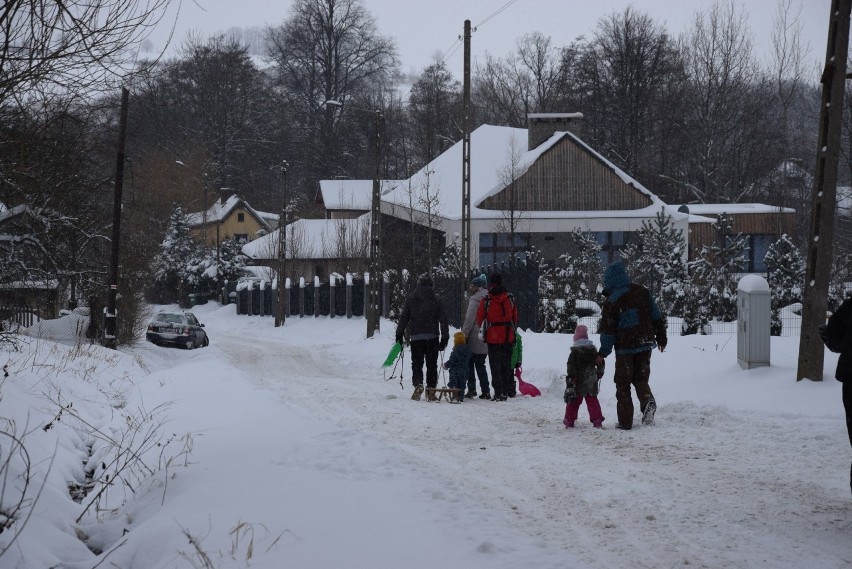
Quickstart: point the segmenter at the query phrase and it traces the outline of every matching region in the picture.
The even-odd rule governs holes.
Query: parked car
[[[174,345],[190,349],[198,347],[204,347],[209,345],[209,339],[203,328],[204,327],[191,312],[161,312],[156,315],[147,327],[146,339],[156,345]]]

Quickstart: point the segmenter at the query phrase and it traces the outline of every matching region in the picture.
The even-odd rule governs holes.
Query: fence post
[[[351,273],[346,273],[346,293],[346,318],[352,318],[352,296],[353,292],[352,288],[353,286],[352,277]]]
[[[247,284],[247,309],[246,313],[249,317],[253,315],[253,282],[249,281]]]
[[[334,318],[336,309],[335,297],[336,287],[336,279],[333,273],[329,277],[329,314],[330,318]]]
[[[284,316],[291,316],[290,303],[290,295],[291,283],[290,279],[285,277],[284,286],[285,286],[284,303]]]
[[[300,287],[299,294],[299,314],[300,318],[304,317],[305,313],[305,278],[300,276],[299,287]]]
[[[265,303],[265,299],[266,281],[262,279],[259,284],[259,316],[266,316],[267,314]]]
[[[317,317],[320,315],[320,291],[321,285],[319,277],[315,275],[314,280],[314,316]]]
[[[364,272],[363,278],[364,284],[363,297],[364,295],[363,303],[364,311],[363,309],[364,316],[366,319],[368,310],[367,309],[369,305],[369,298],[370,278],[371,276],[369,272]]]
[[[379,316],[387,316],[390,311],[390,284],[386,276],[382,280],[382,288],[381,286],[382,293],[381,304],[380,302],[381,308]]]

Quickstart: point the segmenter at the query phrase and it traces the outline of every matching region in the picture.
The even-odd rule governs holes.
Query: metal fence
[[[288,282],[285,298],[285,316],[300,316],[363,317],[366,303],[366,288],[363,280],[347,275],[346,279],[337,279],[333,287],[329,281],[300,282],[293,285]],[[539,289],[540,267],[533,260],[513,263],[502,263],[478,268],[471,273],[472,277],[481,273],[489,277],[494,274],[500,274],[505,288],[513,294],[519,312],[519,328],[539,332],[544,328],[541,316]],[[227,283],[222,292],[223,301],[237,304],[237,314],[274,316],[277,308],[277,289],[268,281],[253,280],[240,283]],[[466,301],[462,293],[467,287],[468,279],[438,275],[434,279],[436,292],[444,302],[449,322],[455,328],[461,327]],[[783,336],[799,336],[801,326],[801,304],[797,303],[781,309],[779,313],[781,328],[772,334]],[[581,321],[593,331],[597,331],[601,298],[596,301],[583,301],[584,313],[580,315]],[[737,334],[737,322],[714,320],[703,331],[708,334]],[[381,289],[380,314],[386,317],[390,312],[390,284],[385,282]],[[669,335],[680,335],[683,322],[682,317],[668,316],[668,331]]]

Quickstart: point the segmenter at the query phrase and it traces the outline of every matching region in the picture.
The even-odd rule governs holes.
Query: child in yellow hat
[[[447,386],[459,390],[456,400],[462,402],[464,398],[465,389],[467,384],[469,362],[471,355],[470,349],[467,345],[465,335],[461,332],[456,332],[453,337],[454,345],[450,356],[444,364],[443,368],[449,370],[450,380]]]

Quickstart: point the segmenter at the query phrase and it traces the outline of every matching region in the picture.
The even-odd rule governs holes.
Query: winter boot
[[[431,401],[433,402],[438,400],[436,395],[434,391],[435,388],[429,388],[426,392],[426,399],[427,401]]]
[[[475,390],[473,390],[469,389],[466,393],[464,397],[467,398],[473,398],[477,396],[477,394]]]
[[[645,409],[643,413],[642,422],[645,425],[649,425],[653,423],[654,417],[656,410],[656,403],[653,397],[647,402]]]
[[[487,400],[491,399],[491,396],[489,392],[487,391],[483,391],[479,396],[480,399]]]
[[[414,386],[414,391],[411,397],[412,400],[419,401],[424,390],[423,384],[419,384]]]

